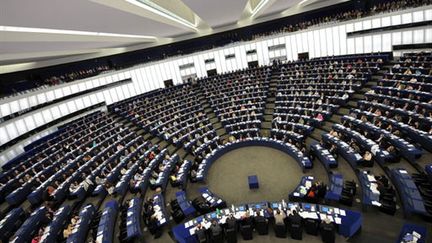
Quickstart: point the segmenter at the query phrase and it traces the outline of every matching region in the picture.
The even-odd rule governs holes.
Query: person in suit
[[[246,212],[242,218],[241,219],[241,225],[252,225],[252,218],[251,218],[249,213],[247,210]]]
[[[293,224],[301,225],[302,221],[302,217],[298,214],[296,210],[293,210],[291,215],[290,216],[290,222],[293,226]]]
[[[321,221],[320,226],[322,241],[325,243],[334,243],[335,241],[335,230],[336,230],[334,225],[328,217],[326,217]]]
[[[155,239],[159,238],[162,234],[162,230],[161,229],[158,225],[158,221],[156,217],[157,216],[152,215],[149,219],[147,225],[150,232],[154,237],[154,239]]]
[[[196,235],[199,243],[200,242],[206,242],[207,238],[205,228],[200,224],[199,223],[196,227]]]
[[[226,220],[226,228],[229,229],[233,229],[237,230],[237,222],[234,216],[232,215],[234,214],[230,214],[228,218]]]
[[[258,210],[256,210],[256,215],[254,218],[254,228],[257,229],[258,233],[261,234],[266,234],[268,230],[268,220],[264,217],[262,212]]]
[[[222,229],[218,222],[215,220],[213,220],[211,225],[210,228],[211,231],[213,236],[220,235],[222,233]]]
[[[255,223],[259,223],[266,222],[266,219],[259,210],[256,210],[255,212],[256,216],[254,217]]]

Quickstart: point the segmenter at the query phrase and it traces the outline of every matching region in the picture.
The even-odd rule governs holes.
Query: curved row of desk
[[[204,160],[200,163],[199,168],[197,174],[197,181],[204,181],[206,177],[208,171],[213,162],[225,154],[233,150],[245,147],[252,146],[264,146],[276,149],[286,153],[293,157],[298,163],[302,168],[303,170],[312,168],[312,163],[308,157],[304,156],[302,152],[298,148],[293,145],[276,139],[268,138],[254,137],[256,138],[248,138],[244,140],[237,140],[218,147],[206,156]]]
[[[270,212],[277,209],[285,211],[295,209],[302,218],[320,220],[326,218],[328,218],[338,226],[338,233],[345,237],[351,237],[362,227],[362,214],[355,211],[342,209],[324,205],[305,203],[279,201],[277,202],[264,202],[245,204],[230,207],[203,215],[176,226],[172,230],[173,234],[178,243],[193,243],[197,242],[197,238],[195,236],[196,227],[199,223],[205,227],[210,227],[211,221],[216,220],[219,224],[224,224],[228,216],[232,214],[239,221],[248,211],[251,216],[257,210],[262,210],[263,214],[266,218],[272,218],[274,214]]]

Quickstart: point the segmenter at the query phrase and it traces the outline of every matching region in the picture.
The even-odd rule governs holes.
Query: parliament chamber
[[[117,242],[327,242],[432,242],[432,1],[426,0],[388,1],[333,0],[319,1],[276,0],[208,1],[177,0],[170,3],[149,0],[64,2],[63,6],[52,6],[55,13],[50,16],[46,9],[52,2],[45,0],[25,7],[11,1],[4,4],[6,15],[1,17],[0,44],[0,242],[65,242],[69,243],[90,242],[104,243]],[[42,10],[30,18],[26,13]],[[72,12],[83,14],[79,20]]]

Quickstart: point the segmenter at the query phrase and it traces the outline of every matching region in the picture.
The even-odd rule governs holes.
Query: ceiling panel
[[[14,58],[12,56],[10,59],[2,61],[1,59],[0,61],[0,65],[7,65],[11,62],[19,62],[23,63],[34,62],[47,61],[52,59],[53,57],[58,58],[76,57],[83,56],[87,55],[89,53],[85,53],[81,54],[75,54],[63,55],[59,55],[49,56],[51,55],[46,56],[30,57],[32,56],[26,57],[20,57],[18,56]]]
[[[301,0],[278,0],[275,2],[270,6],[262,11],[262,14],[260,14],[261,17],[270,15],[280,13],[293,6],[294,5],[298,4]]]
[[[31,42],[31,44],[24,42],[1,42],[0,47],[0,53],[3,54],[21,53],[42,52],[58,51],[79,50],[88,49],[109,48],[123,46],[127,45],[131,45],[134,43],[104,42]]]
[[[60,29],[114,33],[126,34],[146,35],[167,37],[182,34],[187,32],[186,30],[138,16],[86,0],[21,0],[1,0],[1,4],[0,25],[9,26],[30,27]]]
[[[185,4],[189,6],[198,16],[206,22],[213,28],[218,27],[237,22],[239,19],[246,5],[247,0],[182,0]]]
[[[194,30],[173,24],[168,21],[161,21],[162,15],[157,18],[149,19],[149,15],[141,14],[126,8],[119,8],[95,2],[96,1],[110,2],[118,1],[114,4],[123,4],[125,0],[0,0],[0,27],[5,26],[84,31],[132,35],[136,36],[110,37],[93,34],[97,33],[75,34],[40,32],[28,30],[0,31],[0,74],[2,68],[1,64],[18,64],[16,70],[26,70],[22,62],[33,60],[47,60],[47,57],[53,57],[51,61],[37,63],[40,67],[104,56],[123,53],[127,51],[135,50],[188,39],[237,28],[313,9],[350,0],[310,0],[300,8],[296,5],[302,0],[269,0],[268,4],[257,17],[242,25],[237,23],[246,7],[248,0],[153,0],[156,3],[172,4],[172,8],[176,8],[176,6],[185,5],[196,13],[195,20],[200,19],[198,33]],[[58,59],[54,57],[66,56],[80,54],[80,58]],[[173,37],[169,38],[148,39],[142,36]],[[209,24],[213,28],[212,32],[207,28]],[[82,54],[86,52],[92,52],[88,56]],[[106,48],[102,51],[98,51],[102,48]],[[255,2],[260,0],[249,0]]]

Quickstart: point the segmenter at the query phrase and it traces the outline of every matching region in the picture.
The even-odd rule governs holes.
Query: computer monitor
[[[325,207],[321,207],[321,211],[325,213],[327,213],[329,210],[329,208]]]
[[[259,204],[255,206],[257,208],[255,209],[260,209],[261,208],[261,204],[260,206]]]
[[[244,211],[245,210],[244,206],[239,206],[239,211]]]
[[[272,208],[278,208],[278,203],[272,203]]]
[[[311,204],[303,204],[303,208],[306,210],[311,210],[311,206],[312,208]]]

